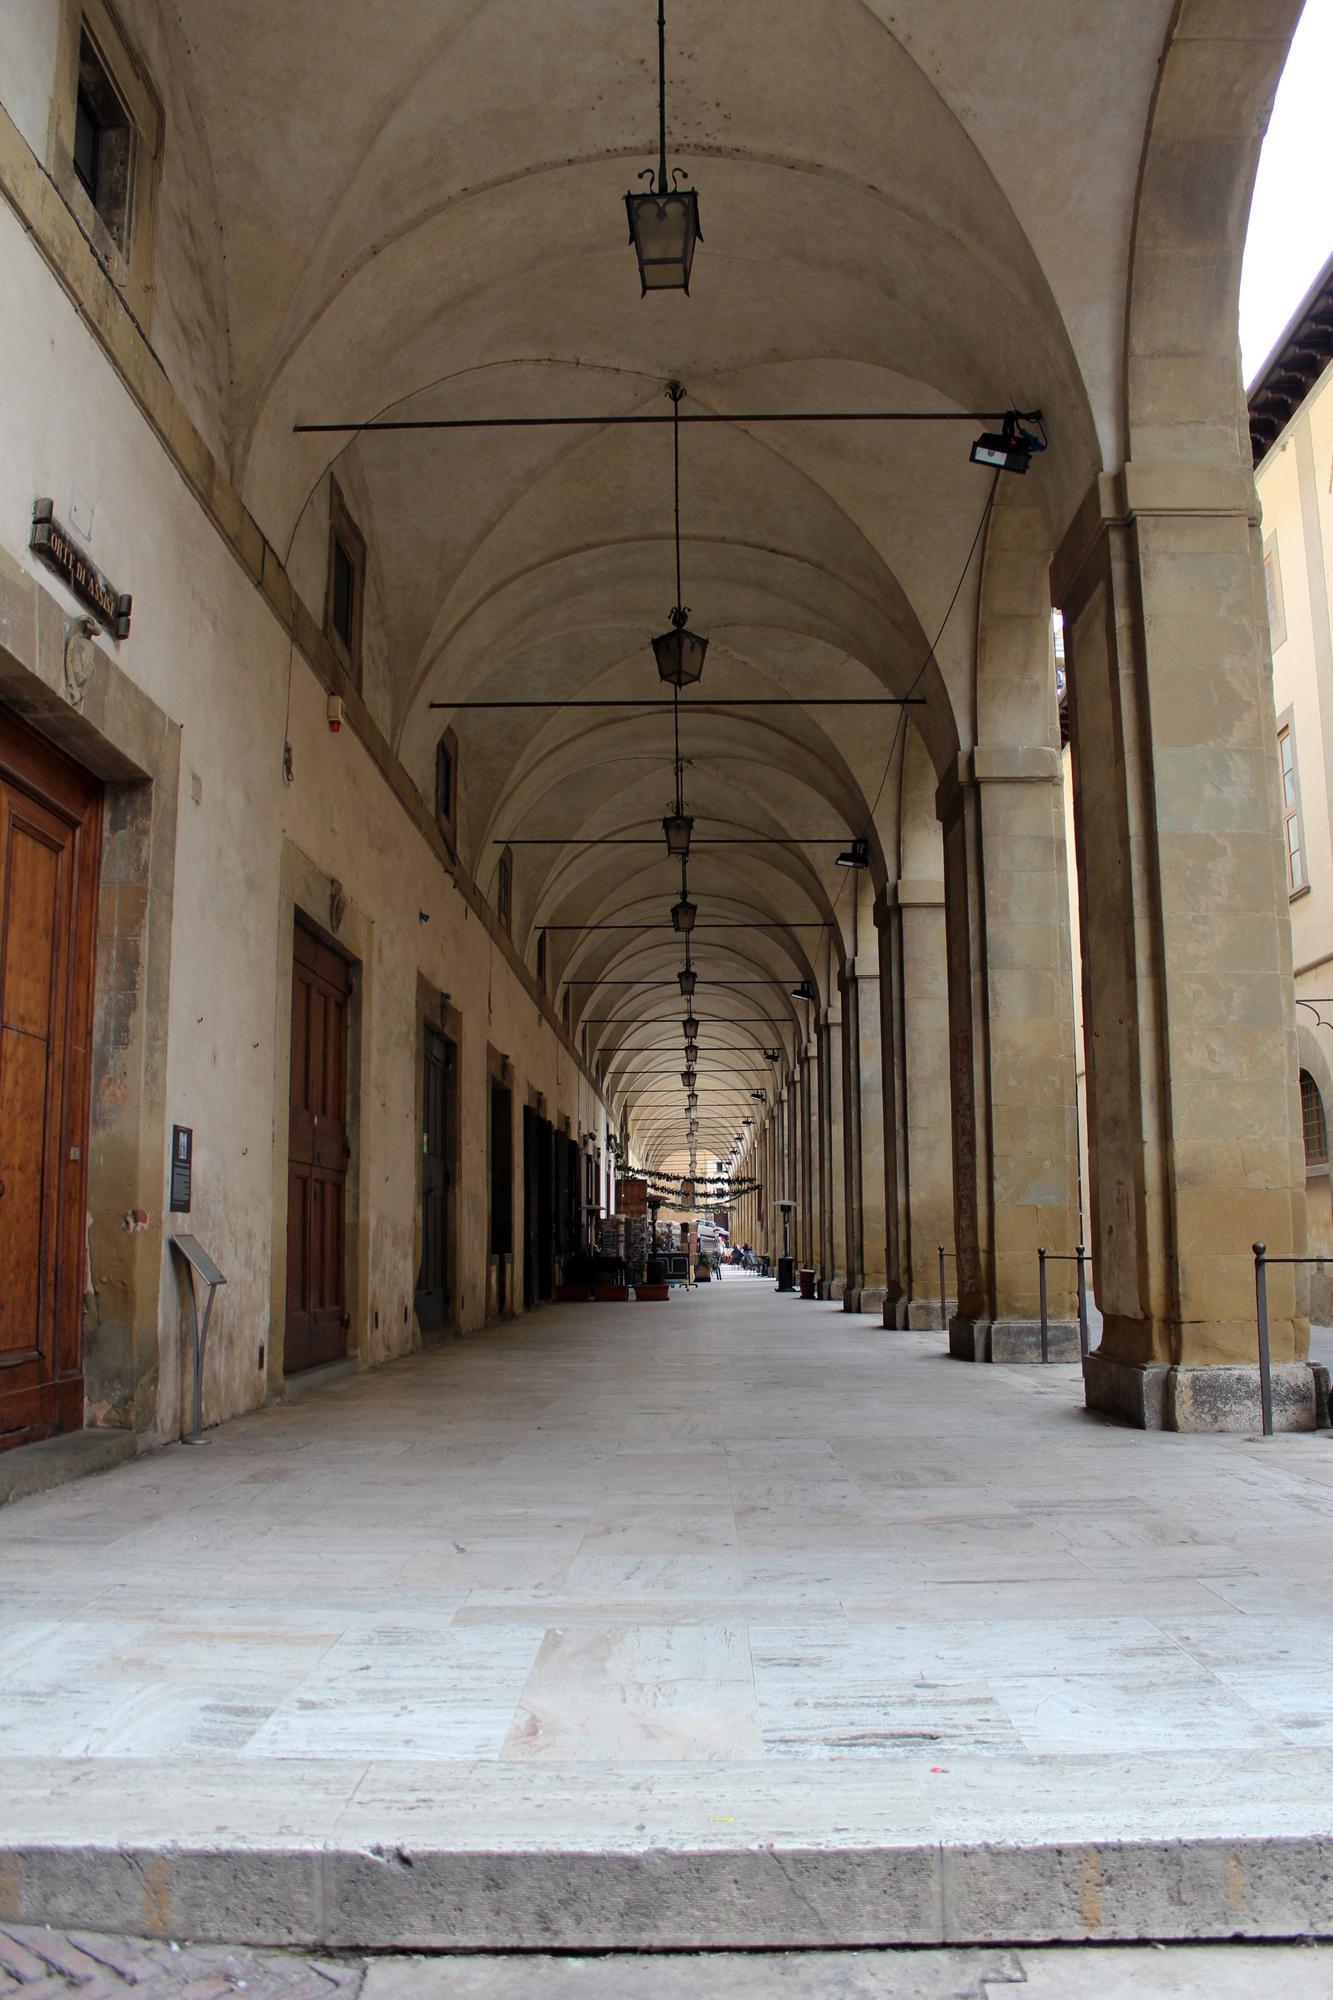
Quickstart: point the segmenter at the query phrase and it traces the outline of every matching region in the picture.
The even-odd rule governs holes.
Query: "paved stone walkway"
[[[215,1431],[206,1450],[173,1449],[0,1511],[0,1847],[153,1851],[164,1843],[256,1857],[210,1935],[320,1942],[625,1942],[623,1904],[572,1889],[559,1919],[544,1905],[521,1938],[473,1937],[460,1904],[447,1935],[357,1936],[417,1852],[744,1855],[894,1850],[894,1917],[903,1939],[948,1936],[967,1886],[944,1878],[968,1843],[1246,1842],[1333,1837],[1333,1622],[1326,1607],[1333,1452],[1327,1433],[1274,1439],[1147,1437],[1087,1415],[1076,1368],[969,1367],[943,1357],[938,1334],[902,1335],[738,1276],[659,1305],[555,1307],[509,1329],[361,1376]],[[1240,1931],[1315,1929],[1294,1862],[1267,1882],[1240,1846],[1208,1878]],[[362,1871],[316,1880],[285,1931],[225,1929],[294,1853],[338,1850]],[[1063,1868],[1074,1922],[1093,1933],[1139,1922],[1107,1865],[1073,1857]],[[168,1929],[197,1893],[136,1863],[109,1922]],[[19,1915],[90,1921],[78,1873],[29,1860]],[[645,1943],[744,1942],[748,1888],[691,1934],[646,1935]],[[865,1884],[825,1920],[842,1927],[867,1903]],[[990,1909],[985,1936],[1021,1920]],[[756,1942],[817,1942],[784,1929]]]
[[[1333,1945],[1075,1946],[1054,1949],[771,1953],[578,1957],[539,1955],[313,1959],[297,1955],[36,1928],[0,1929],[0,1994],[19,2000],[115,2000],[230,2000],[432,2000],[696,2000],[704,1992],[713,2000],[1006,2000],[1006,1990],[1021,1985],[1027,2000],[1273,2000],[1324,2000],[1333,1990]]]

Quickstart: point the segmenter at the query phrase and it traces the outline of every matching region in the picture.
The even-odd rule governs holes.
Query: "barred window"
[[[1307,1166],[1328,1164],[1328,1139],[1325,1112],[1317,1085],[1311,1073],[1302,1069],[1300,1076],[1305,1157]]]

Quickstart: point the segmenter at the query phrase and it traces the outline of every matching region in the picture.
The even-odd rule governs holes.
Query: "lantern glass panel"
[[[708,640],[693,633],[685,626],[654,638],[652,644],[661,681],[679,688],[697,683],[702,675]]]
[[[643,295],[650,289],[683,289],[687,294],[695,245],[701,238],[696,190],[682,190],[667,192],[628,193],[626,199],[630,235],[638,259]]]

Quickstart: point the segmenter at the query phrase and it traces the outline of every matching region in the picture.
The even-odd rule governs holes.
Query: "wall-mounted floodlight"
[[[869,868],[870,862],[868,841],[864,839],[854,839],[848,849],[839,853],[836,858],[836,864],[842,867],[861,870]]]
[[[765,1048],[763,1051],[764,1058],[771,1063],[778,1063],[782,1060],[783,1052],[781,1048]]]
[[[761,1089],[756,1089],[751,1091],[750,1095],[753,1100],[766,1104],[767,1103],[766,1092]]]
[[[807,980],[802,980],[790,989],[791,997],[810,1002],[816,1001],[817,996],[815,990],[811,982]]]
[[[1033,454],[1047,448],[1044,435],[1040,438],[1022,427],[1025,414],[1028,419],[1040,423],[1040,412],[1026,413],[1011,411],[1005,415],[1001,433],[983,433],[972,445],[970,455],[971,462],[1001,471],[1025,474]]]

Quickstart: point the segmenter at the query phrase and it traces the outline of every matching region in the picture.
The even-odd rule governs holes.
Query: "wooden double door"
[[[83,1426],[82,1303],[86,1257],[86,1202],[93,977],[101,824],[101,786],[0,708],[0,1448]]]
[[[349,1318],[346,1306],[346,1192],[350,1147],[347,1122],[348,1014],[352,966],[297,920],[294,941],[290,1073],[286,1312],[283,1367],[288,1375],[341,1358],[346,1353]]]

